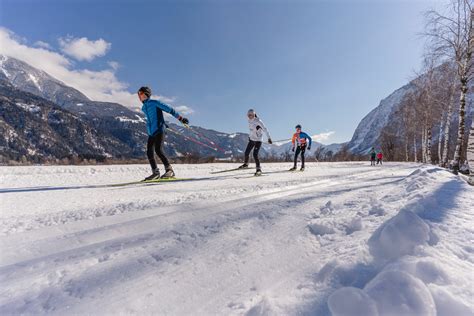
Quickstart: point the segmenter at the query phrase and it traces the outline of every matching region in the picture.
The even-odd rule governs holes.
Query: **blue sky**
[[[18,45],[18,49],[9,52],[36,61],[33,65],[51,72],[64,81],[82,90],[91,97],[119,101],[130,107],[138,106],[132,95],[140,85],[148,85],[166,100],[185,111],[193,111],[188,116],[193,124],[226,132],[247,131],[246,110],[251,107],[256,109],[268,126],[274,139],[288,138],[298,122],[310,134],[327,134],[320,139],[325,143],[349,141],[359,121],[384,98],[411,79],[421,63],[423,42],[419,35],[423,28],[423,11],[440,4],[432,1],[211,1],[50,1],[0,0],[0,25],[6,30],[8,39]],[[62,63],[63,70],[49,68],[52,62]],[[33,58],[42,49],[44,58]]]

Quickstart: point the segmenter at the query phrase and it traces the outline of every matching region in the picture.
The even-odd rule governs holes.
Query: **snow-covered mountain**
[[[363,118],[357,127],[350,142],[348,144],[348,150],[355,154],[367,154],[372,146],[380,149],[382,131],[385,130],[398,136],[402,136],[404,127],[400,115],[404,98],[410,93],[416,92],[417,87],[415,83],[422,75],[402,87],[398,89],[381,101],[379,105]],[[458,108],[459,93],[454,98],[456,101],[454,108],[454,114],[451,123],[450,133],[451,133],[449,147],[454,151],[457,130],[458,118],[457,112]],[[466,108],[466,126],[470,126],[471,121],[474,113],[474,107],[467,101]],[[432,129],[433,145],[436,145],[437,138],[439,134],[439,125],[435,124]],[[468,94],[468,100],[472,100],[474,96],[473,90],[474,86],[474,82],[472,82]],[[435,70],[440,75],[444,70],[442,65]]]
[[[291,152],[292,144],[290,139],[284,140],[275,142],[271,145],[267,144],[264,144],[263,147],[268,154],[274,157],[284,158],[287,154]],[[340,144],[336,143],[328,145],[325,145],[314,140],[317,136],[315,135],[311,137],[313,138],[312,147],[312,151],[308,153],[311,155],[318,149],[322,149],[321,150],[323,154],[331,152],[333,154],[337,153],[341,149],[344,144]]]
[[[0,79],[0,131],[0,139],[0,160],[4,161],[13,160],[36,162],[51,161],[58,159],[77,157],[85,159],[103,159],[107,157],[119,157],[123,153],[129,152],[127,146],[112,136],[103,134],[76,115],[63,109],[52,102],[25,91],[16,89],[7,82]]]
[[[16,88],[20,90],[25,91],[44,98],[53,102],[58,105],[63,106],[66,104],[73,104],[92,101],[79,91],[66,85],[43,71],[33,67],[26,63],[18,59],[6,56],[0,54],[0,77],[8,81]]]
[[[403,99],[408,92],[412,91],[416,88],[412,82],[395,91],[386,98],[381,101],[379,105],[363,118],[361,122],[358,125],[354,133],[352,138],[348,144],[348,149],[352,152],[358,154],[363,154],[368,152],[370,148],[377,144],[378,139],[383,128],[387,125],[393,114],[398,108]]]

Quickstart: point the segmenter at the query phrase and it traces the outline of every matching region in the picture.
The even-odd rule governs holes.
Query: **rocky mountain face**
[[[395,136],[395,144],[397,140],[401,141],[405,127],[402,121],[402,116],[405,97],[419,89],[414,82],[421,77],[415,79],[406,85],[398,89],[381,101],[379,105],[363,118],[357,127],[350,142],[347,145],[347,149],[354,154],[361,155],[366,155],[372,147],[380,148],[382,141],[383,131],[388,132]],[[459,92],[454,98],[453,116],[450,125],[450,139],[449,144],[450,152],[454,150],[457,134],[459,98]],[[436,150],[438,143],[438,138],[440,131],[439,121],[432,126],[432,150]],[[466,105],[466,126],[470,126],[474,112],[474,107],[468,102]],[[471,84],[468,100],[472,100],[474,96],[473,89],[474,88]],[[436,70],[439,74],[441,68]]]
[[[358,125],[354,133],[352,138],[348,144],[348,148],[352,153],[359,154],[363,154],[368,153],[371,147],[377,147],[379,138],[382,130],[386,127],[399,107],[404,97],[416,87],[414,85],[410,83],[395,91],[386,98],[381,101],[379,105],[365,116]]]
[[[51,102],[28,92],[18,90],[6,81],[0,79],[0,135],[0,160],[4,161],[13,160],[25,162],[36,162],[53,161],[66,158],[77,157],[83,159],[93,159],[102,160],[108,157],[120,156],[122,151],[127,151],[126,146],[112,137],[102,135],[79,117],[65,110]]]

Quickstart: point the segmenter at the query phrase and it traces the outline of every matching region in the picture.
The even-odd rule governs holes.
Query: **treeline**
[[[426,45],[423,68],[420,74],[412,81],[410,91],[406,94],[392,120],[380,135],[380,145],[386,158],[390,160],[423,162],[452,168],[457,172],[467,158],[467,151],[473,151],[473,141],[469,142],[469,128],[472,135],[472,93],[474,70],[473,54],[474,46],[474,30],[473,26],[474,14],[471,0],[452,0],[446,13],[433,11],[426,12],[426,20],[424,36],[426,40]],[[474,165],[471,160],[470,165]]]

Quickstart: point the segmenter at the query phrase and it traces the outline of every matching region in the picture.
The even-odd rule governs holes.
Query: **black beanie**
[[[147,98],[151,98],[150,97],[152,93],[151,89],[148,87],[144,86],[142,87],[137,91],[140,92],[141,92],[147,96]]]

